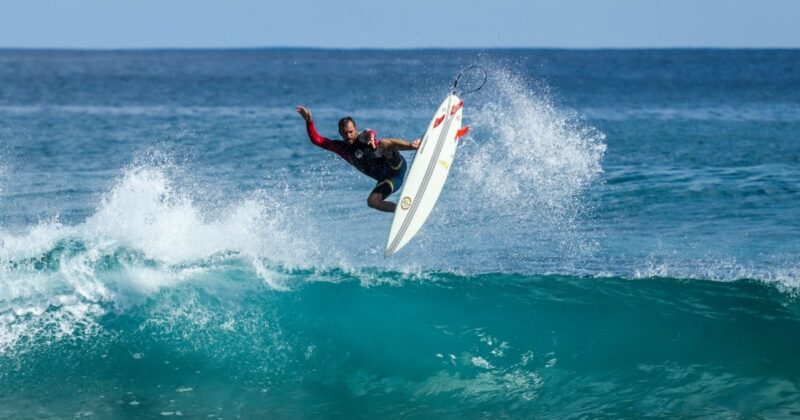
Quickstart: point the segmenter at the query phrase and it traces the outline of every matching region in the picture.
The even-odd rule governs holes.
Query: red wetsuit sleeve
[[[307,121],[306,126],[309,138],[312,143],[324,149],[328,150],[337,154],[350,163],[350,160],[345,148],[344,142],[331,140],[320,135],[316,129],[313,121]]]

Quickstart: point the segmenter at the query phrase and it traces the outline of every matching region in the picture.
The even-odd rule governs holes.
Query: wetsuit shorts
[[[402,161],[400,168],[389,177],[388,178],[378,182],[372,192],[372,193],[379,192],[384,200],[393,193],[399,190],[402,186],[407,169],[407,163],[405,159],[401,157]]]

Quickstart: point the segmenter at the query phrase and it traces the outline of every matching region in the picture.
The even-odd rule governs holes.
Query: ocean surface
[[[531,418],[680,417],[739,418],[800,416],[800,50],[474,50],[373,51],[268,49],[189,51],[52,51],[0,50],[0,418]],[[336,139],[336,120],[347,114],[382,137],[419,138],[460,70],[471,63],[485,68],[489,80],[480,91],[465,96],[464,121],[469,127],[438,205],[417,237],[394,257],[382,258],[392,216],[367,208],[366,198],[375,183],[334,155],[310,144],[295,105],[309,107],[322,134]],[[472,72],[461,81],[465,88],[480,81]]]

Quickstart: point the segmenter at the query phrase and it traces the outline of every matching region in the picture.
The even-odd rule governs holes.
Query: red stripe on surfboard
[[[442,115],[441,117],[435,120],[433,128],[435,128],[442,123],[445,118],[445,115]]]
[[[451,116],[455,114],[463,105],[463,100],[456,105],[454,105],[451,111]]]
[[[457,140],[467,134],[469,130],[469,126],[465,126],[457,131],[455,138]]]

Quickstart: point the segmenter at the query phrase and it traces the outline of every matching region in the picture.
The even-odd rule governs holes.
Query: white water
[[[305,266],[315,252],[314,244],[302,240],[309,235],[294,225],[290,216],[296,214],[272,199],[261,190],[246,198],[206,211],[193,202],[191,194],[176,191],[164,172],[168,169],[138,166],[126,170],[111,190],[104,195],[95,213],[79,225],[67,226],[56,220],[41,222],[21,235],[0,231],[0,352],[13,347],[23,339],[45,335],[54,339],[96,333],[95,319],[111,308],[118,310],[138,303],[165,287],[171,287],[190,279],[197,279],[231,258],[246,262],[268,287],[279,290],[288,287],[282,283],[283,276],[270,267],[278,266],[289,269]],[[109,259],[123,269],[103,274],[104,264]],[[52,270],[42,269],[41,265],[49,261]]]

